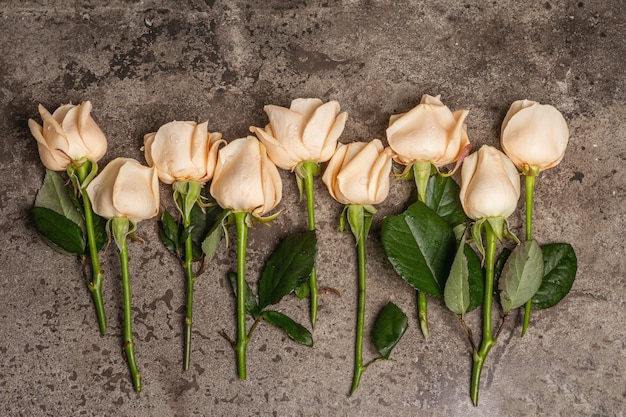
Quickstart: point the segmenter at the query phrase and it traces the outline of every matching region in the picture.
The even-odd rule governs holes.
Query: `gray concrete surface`
[[[2,1],[0,12],[0,133],[0,415],[9,416],[574,416],[623,416],[626,402],[626,255],[624,242],[626,182],[626,108],[624,70],[626,46],[626,13],[622,0],[468,1],[204,1],[26,1]],[[350,116],[342,142],[383,137],[389,115],[411,109],[424,93],[439,94],[452,109],[469,108],[468,129],[472,143],[497,145],[500,123],[512,100],[527,98],[554,105],[564,113],[571,129],[570,145],[562,164],[539,177],[534,234],[542,243],[565,241],[573,243],[579,257],[579,274],[570,295],[555,308],[535,313],[528,335],[519,339],[519,317],[507,324],[485,367],[479,408],[472,407],[468,394],[471,366],[469,346],[458,323],[438,300],[430,303],[432,337],[424,342],[416,325],[414,292],[389,267],[377,236],[381,215],[399,213],[412,184],[395,182],[389,199],[383,204],[368,247],[368,328],[377,310],[391,299],[410,315],[410,329],[393,354],[394,361],[376,363],[366,372],[359,391],[349,398],[355,325],[356,254],[352,237],[335,232],[340,208],[317,182],[320,282],[342,293],[323,295],[313,350],[296,344],[269,326],[259,326],[249,348],[249,381],[236,378],[234,353],[218,331],[234,334],[234,300],[224,274],[235,265],[233,246],[221,250],[196,287],[192,369],[181,370],[183,279],[179,265],[158,241],[155,221],[142,222],[139,231],[146,244],[133,243],[130,249],[137,353],[145,390],[139,395],[133,393],[121,350],[121,297],[116,250],[109,250],[103,258],[109,335],[98,336],[91,302],[76,261],[54,253],[37,236],[28,213],[45,174],[26,120],[37,115],[38,102],[52,109],[65,102],[93,101],[93,115],[109,138],[109,150],[101,165],[119,155],[144,160],[140,148],[144,134],[173,119],[209,120],[209,126],[230,140],[247,134],[249,125],[265,125],[264,103],[287,105],[292,98],[309,96],[338,100]],[[260,227],[250,233],[249,274],[251,282],[278,239],[305,224],[304,207],[298,200],[292,176],[284,172],[285,195],[280,216],[272,228]],[[306,323],[308,304],[291,297],[279,306]],[[161,188],[164,202],[171,204],[169,187]],[[370,342],[365,347],[366,359],[375,356]],[[519,229],[521,211],[510,220]]]

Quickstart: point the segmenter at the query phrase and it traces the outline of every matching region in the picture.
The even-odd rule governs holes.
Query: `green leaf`
[[[311,333],[303,326],[293,320],[289,317],[279,312],[271,310],[263,311],[262,316],[267,322],[276,327],[283,330],[291,339],[301,344],[311,347],[313,346],[313,339]]]
[[[469,244],[465,244],[465,248],[464,251],[467,262],[469,274],[468,277],[469,285],[470,303],[466,313],[475,309],[483,304],[484,297],[485,275],[485,271],[481,264],[481,260],[479,256]]]
[[[449,273],[451,264],[456,252],[456,242],[452,227],[445,221],[424,204],[418,201],[410,206],[406,211],[399,215],[387,217],[383,220],[381,233],[382,243],[388,258],[397,274],[415,288],[433,296],[442,297],[446,279]]]
[[[453,227],[465,223],[467,219],[459,197],[460,189],[459,185],[450,176],[434,175],[429,178],[428,185],[426,192],[426,205],[429,207],[449,224]]]
[[[260,312],[256,299],[252,291],[247,282],[245,282],[245,291],[246,311],[255,319],[259,316]],[[227,275],[234,293],[235,297],[237,297],[237,274],[231,271]]]
[[[373,326],[372,333],[374,343],[377,350],[383,358],[388,359],[392,350],[404,335],[408,327],[408,321],[407,317],[399,307],[392,302],[388,302],[386,306],[381,310],[377,317]]]
[[[296,295],[299,299],[303,299],[309,296],[310,294],[310,286],[308,281],[302,284],[295,289],[295,293]]]
[[[205,255],[207,261],[213,257],[225,233],[222,223],[224,219],[230,212],[229,210],[224,210],[216,206],[218,210],[207,211],[207,223],[211,222],[211,228],[204,238],[201,244],[202,251]]]
[[[174,219],[172,215],[166,210],[164,210],[161,219],[158,223],[160,241],[165,245],[167,249],[174,253],[177,253],[179,249],[179,225]]]
[[[61,215],[69,220],[83,230],[85,226],[84,218],[82,213],[74,204],[70,195],[69,191],[60,175],[54,171],[46,170],[46,174],[44,178],[43,184],[37,195],[35,202],[35,206],[49,209]]]
[[[530,240],[521,243],[512,251],[502,271],[502,274],[498,282],[498,287],[500,291],[500,301],[504,313],[506,314],[513,309],[524,305],[528,300],[532,298],[540,286],[543,276],[543,258],[541,250],[539,246],[535,240]]]
[[[37,230],[50,242],[59,247],[63,250],[72,254],[81,255],[85,254],[86,243],[83,232],[79,226],[64,216],[51,209],[43,207],[32,207],[32,213]]]
[[[465,239],[462,239],[457,250],[454,260],[451,267],[450,273],[445,285],[444,294],[444,300],[447,308],[457,315],[464,315],[468,310],[470,303],[469,274],[468,262],[465,253]]]
[[[192,240],[199,246],[201,246],[206,237],[219,225],[220,227],[224,217],[230,211],[222,209],[219,205],[213,205],[202,208],[196,204],[191,211],[190,218],[190,224],[194,226],[191,232]]]
[[[290,293],[308,279],[314,266],[317,248],[316,231],[306,231],[293,234],[283,239],[266,264],[259,281],[259,309],[263,310],[266,306],[276,303],[284,296]]]
[[[574,250],[572,246],[566,243],[556,243],[552,244],[544,245],[541,248],[543,254],[544,266],[544,276],[541,285],[531,300],[533,308],[542,309],[551,307],[555,305],[569,293],[575,279],[577,270],[577,258]]]

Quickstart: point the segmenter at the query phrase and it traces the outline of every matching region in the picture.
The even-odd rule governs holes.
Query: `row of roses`
[[[249,289],[245,280],[245,242],[248,226],[257,221],[269,221],[274,216],[263,217],[278,205],[282,196],[282,183],[277,167],[294,172],[301,190],[306,194],[309,230],[315,231],[313,177],[320,173],[320,163],[328,162],[322,178],[332,197],[346,206],[340,223],[355,235],[359,257],[359,299],[352,393],[357,389],[363,370],[362,347],[365,299],[365,242],[375,209],[388,195],[393,160],[406,167],[401,176],[415,178],[418,202],[428,204],[429,181],[434,173],[447,177],[461,166],[461,187],[457,197],[466,215],[475,221],[472,234],[475,245],[483,255],[486,268],[483,308],[485,324],[481,346],[473,345],[475,366],[472,379],[472,400],[477,403],[479,377],[485,357],[495,342],[490,327],[491,304],[495,242],[511,235],[506,220],[515,210],[520,193],[519,169],[528,178],[534,179],[540,171],[558,164],[564,155],[569,133],[563,116],[553,107],[526,100],[514,101],[502,124],[501,144],[506,154],[488,145],[468,156],[470,148],[465,122],[468,110],[451,111],[436,97],[424,95],[419,105],[406,113],[391,116],[386,133],[388,148],[378,138],[368,142],[338,143],[348,116],[335,101],[324,103],[318,99],[295,99],[289,108],[271,105],[264,106],[270,122],[263,128],[250,127],[254,135],[225,142],[219,133],[208,132],[208,122],[173,121],[144,136],[145,157],[149,168],[129,158],[115,158],[96,177],[97,163],[107,150],[106,138],[90,115],[91,104],[64,105],[51,114],[40,105],[43,126],[29,119],[30,130],[37,141],[42,162],[51,171],[66,170],[81,201],[87,243],[82,251],[92,262],[92,278],[89,283],[103,335],[106,327],[101,287],[102,277],[97,258],[99,248],[91,210],[109,220],[107,228],[120,250],[124,301],[124,347],[135,389],[141,391],[141,378],[135,362],[128,271],[127,236],[133,234],[137,222],[157,215],[159,211],[159,180],[173,186],[175,202],[181,216],[181,262],[187,278],[187,312],[185,320],[184,368],[188,369],[191,337],[193,287],[197,274],[192,267],[197,257],[191,232],[193,211],[206,206],[208,197],[203,194],[203,186],[210,182],[210,194],[225,212],[218,221],[229,218],[237,225],[238,247],[238,271],[234,279],[237,298],[237,339],[234,343],[240,378],[246,378],[245,353],[250,334],[247,330],[245,316],[251,312]],[[418,315],[423,335],[429,337],[425,294],[436,295],[403,276],[403,264],[392,257],[394,248],[385,248],[397,273],[418,290]],[[314,326],[317,315],[317,291],[315,261],[300,267],[297,283],[307,289],[311,304],[311,321]],[[469,290],[459,288],[453,296],[446,283],[446,305],[461,318],[468,309]],[[532,279],[530,295],[509,304],[526,304],[529,316],[531,298],[539,287],[544,272],[541,267],[541,277]],[[517,278],[513,294],[530,284],[529,278]],[[446,267],[444,281],[455,272],[456,256],[453,264]],[[406,328],[393,334],[392,348]],[[447,174],[442,168],[453,163],[457,166]],[[528,229],[530,222],[527,211],[527,241],[533,241]],[[484,231],[487,238],[486,252],[481,236]],[[277,318],[269,313],[262,317],[269,321]],[[466,243],[462,229],[460,248]],[[287,293],[297,288],[295,284],[287,287]]]

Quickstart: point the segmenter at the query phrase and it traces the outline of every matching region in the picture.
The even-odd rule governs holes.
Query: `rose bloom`
[[[347,204],[371,205],[380,203],[388,196],[393,152],[388,148],[384,148],[380,140],[376,139],[369,142],[354,142],[346,145],[339,144],[324,173],[322,179],[333,198],[341,203]]]
[[[462,151],[469,143],[464,122],[469,110],[460,110],[453,112],[439,100],[439,96],[434,97],[426,94],[422,96],[420,104],[408,112],[396,115],[392,115],[386,133],[389,145],[396,154],[395,160],[404,165],[410,165],[416,162],[429,162],[440,167],[457,161]]]
[[[501,128],[501,146],[504,151],[518,168],[523,170],[530,167],[540,170],[548,169],[558,164],[564,156],[569,137],[569,130],[565,119],[557,109],[549,105],[542,105],[534,101],[526,100],[518,100],[512,104],[506,115]]]
[[[159,190],[158,177],[155,169],[141,165],[138,161],[128,158],[117,158],[110,162],[88,185],[87,191],[94,210],[97,214],[107,219],[116,218],[126,218],[134,222],[151,218],[157,215],[159,210]]]
[[[263,128],[251,126],[250,130],[257,135],[260,141],[264,144],[271,159],[279,168],[293,170],[299,163],[308,161],[319,162],[325,162],[330,159],[337,145],[337,140],[343,131],[347,117],[347,112],[340,113],[340,106],[335,100],[323,104],[321,100],[316,98],[299,98],[292,101],[289,109],[273,105],[265,105],[264,110],[268,116],[270,123]]]
[[[460,199],[466,215],[475,220],[492,217],[508,218],[516,208],[520,193],[520,180],[517,168],[505,154],[493,147],[484,145],[476,152],[464,159],[461,171],[461,182]]]
[[[174,121],[161,126],[157,131],[144,135],[144,147],[146,159],[149,165],[155,167],[161,181],[167,184],[171,184],[178,181],[193,181],[203,184],[212,178],[216,162],[218,148],[221,143],[226,143],[221,138],[221,133],[209,133],[207,129],[208,122],[198,123],[191,121]]]
[[[62,105],[51,114],[40,104],[38,109],[43,121],[43,127],[34,120],[29,118],[28,125],[32,134],[37,142],[40,158],[45,167],[54,171],[64,171],[72,161],[83,163],[86,159],[96,162],[105,154],[107,147],[106,137],[90,115],[92,106],[90,101],[86,101],[78,105]]]
[[[213,179],[211,183],[210,192],[221,207],[235,211],[249,212],[257,216],[262,216],[277,206],[282,197],[282,182],[277,168],[267,155],[264,145],[251,135],[247,137],[234,140],[219,150]]]

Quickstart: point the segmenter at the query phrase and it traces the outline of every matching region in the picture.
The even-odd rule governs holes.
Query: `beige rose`
[[[210,193],[217,201],[220,206],[235,211],[242,211],[249,212],[257,216],[262,216],[277,206],[282,197],[282,183],[277,168],[268,156],[264,145],[251,135],[247,137],[234,140],[219,150],[216,167],[210,189]]]
[[[149,165],[155,167],[161,181],[167,184],[171,184],[178,181],[193,181],[204,184],[212,178],[216,163],[218,147],[223,141],[220,133],[209,133],[207,129],[208,122],[198,123],[190,121],[174,121],[161,126],[157,131],[144,135],[144,147],[146,159]]]
[[[340,106],[335,100],[323,104],[321,100],[316,98],[300,98],[292,101],[289,109],[273,105],[268,105],[264,107],[270,122],[264,129],[252,126],[250,130],[257,135],[260,140],[266,147],[268,155],[277,166],[283,169],[293,170],[299,163],[308,161],[319,162],[325,162],[330,159],[337,145],[337,140],[343,131],[347,117],[347,112],[340,113]]]
[[[438,167],[446,165],[457,161],[462,151],[469,143],[464,122],[469,110],[460,110],[453,112],[439,100],[439,96],[434,97],[426,94],[422,96],[420,104],[408,112],[396,115],[392,115],[386,133],[389,145],[396,154],[395,160],[404,165],[410,165],[416,162],[430,162]]]
[[[517,168],[505,154],[493,147],[484,145],[476,152],[464,159],[461,171],[461,182],[460,199],[465,212],[469,217],[475,220],[494,217],[508,218],[516,208],[520,193],[520,180]]]
[[[79,105],[62,105],[52,115],[41,105],[37,106],[43,121],[43,127],[32,119],[28,119],[28,125],[32,134],[37,142],[40,158],[45,167],[54,171],[64,171],[72,161],[81,162],[88,160],[96,162],[105,154],[107,147],[106,137],[90,115],[92,107],[91,102],[87,101]]]
[[[549,105],[542,105],[536,102],[528,100],[518,100],[512,104],[506,115],[501,128],[501,146],[504,151],[518,168],[522,170],[532,168],[543,170],[550,168],[558,164],[564,156],[569,137],[569,130],[565,119],[557,109]]]
[[[87,187],[87,191],[94,210],[97,214],[107,219],[116,218],[126,218],[134,222],[151,218],[157,215],[159,210],[159,190],[158,177],[155,169],[141,165],[137,160],[126,158],[117,158],[107,164],[100,174],[93,179]]]
[[[324,173],[322,179],[334,199],[344,204],[371,205],[380,203],[388,196],[393,152],[388,148],[384,148],[380,140],[375,139],[370,142],[354,142],[346,145],[339,144]]]

